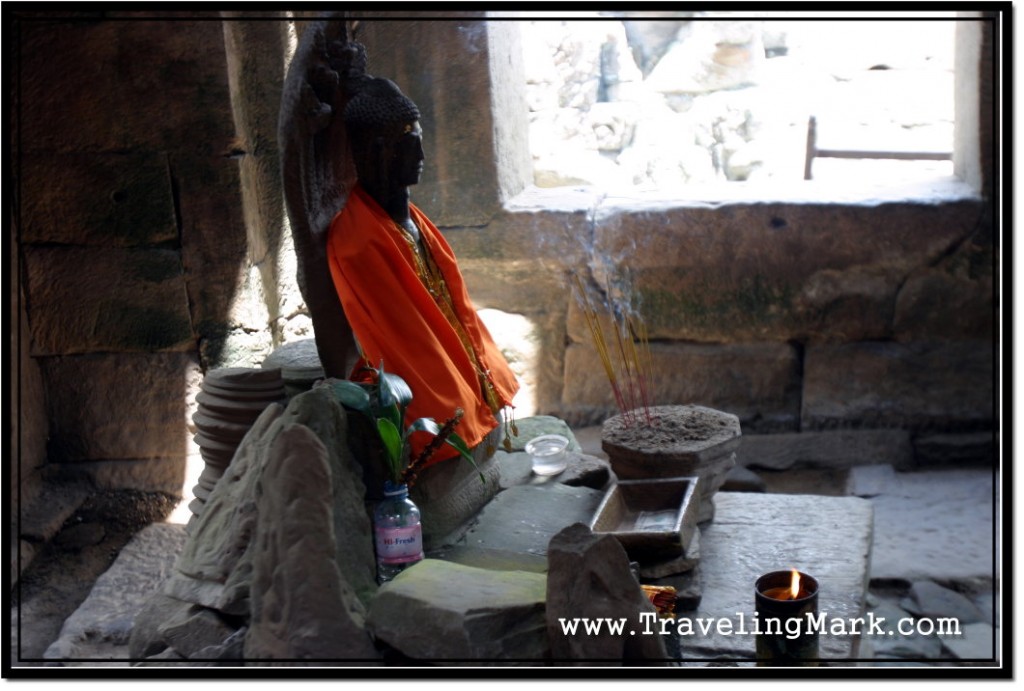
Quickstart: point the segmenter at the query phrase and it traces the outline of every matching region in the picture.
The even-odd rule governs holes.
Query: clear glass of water
[[[564,471],[567,466],[568,460],[566,451],[569,441],[567,437],[555,434],[549,434],[536,437],[526,444],[525,449],[532,457],[532,468],[534,473],[541,476],[554,475]]]

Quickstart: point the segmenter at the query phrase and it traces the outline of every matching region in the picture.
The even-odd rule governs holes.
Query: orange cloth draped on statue
[[[433,262],[418,261],[408,238],[388,214],[357,184],[343,209],[333,219],[327,238],[328,259],[333,281],[363,357],[352,374],[358,380],[358,370],[367,365],[400,375],[409,385],[414,395],[406,414],[406,425],[420,417],[432,417],[441,425],[460,407],[465,413],[455,431],[472,448],[497,426],[496,411],[510,403],[519,386],[513,373],[472,306],[452,250],[440,232],[420,210],[410,203],[410,213]],[[437,271],[448,291],[429,290],[429,280],[422,275],[425,265]],[[430,438],[417,432],[411,441],[413,459]],[[451,449],[443,446],[425,465],[455,456]],[[461,326],[461,335],[441,307],[450,303],[449,313]],[[484,393],[484,379],[494,389],[491,405]]]

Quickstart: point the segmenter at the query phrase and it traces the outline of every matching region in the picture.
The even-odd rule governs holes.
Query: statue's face
[[[391,175],[394,182],[402,186],[416,185],[419,181],[424,167],[424,153],[422,143],[422,130],[418,122],[414,122],[406,128],[394,144]]]

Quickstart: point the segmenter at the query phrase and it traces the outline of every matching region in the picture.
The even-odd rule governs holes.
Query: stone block
[[[615,538],[609,535],[596,535],[583,524],[574,524],[561,531],[553,537],[548,548],[549,569],[547,579],[547,630],[553,662],[589,665],[653,663],[657,661],[666,661],[668,656],[660,636],[634,635],[641,627],[641,615],[654,616],[656,611],[640,588],[630,569],[626,552]],[[567,635],[561,625],[562,620],[581,616],[611,622],[626,620],[626,629],[619,633],[606,632],[595,635],[582,632]]]
[[[145,153],[42,154],[34,152],[26,155],[22,165],[24,197],[22,201],[23,243],[51,243],[68,245],[117,246],[136,246],[178,241],[178,234],[168,161],[165,154]]]
[[[941,618],[954,618],[962,625],[983,621],[983,614],[967,597],[953,590],[943,587],[932,581],[916,581],[912,585],[908,596],[901,601],[901,607],[919,617],[934,619]]]
[[[86,478],[91,486],[100,489],[132,489],[145,492],[160,492],[178,497],[182,495],[187,465],[185,456],[169,458],[129,459],[89,461],[55,464],[69,477]]]
[[[151,524],[135,535],[119,554],[113,565],[98,578],[86,599],[65,622],[59,637],[46,650],[43,657],[51,660],[77,658],[88,660],[127,660],[129,656],[128,648],[135,618],[151,595],[159,590],[172,571],[175,560],[185,541],[184,526],[165,524]]]
[[[993,283],[993,267],[997,264],[991,249],[968,241],[937,265],[919,269],[907,278],[901,287],[896,301],[893,326],[896,340],[909,342],[935,339],[946,340],[979,339],[995,341],[995,293]]]
[[[648,399],[659,404],[691,403],[718,409],[737,415],[745,429],[756,431],[794,430],[798,428],[800,411],[800,365],[795,349],[787,344],[739,344],[719,346],[683,344],[650,343],[650,351],[655,383]],[[597,424],[619,412],[612,389],[592,341],[570,345],[566,352],[565,379],[559,415],[575,426]]]
[[[728,203],[719,205],[681,207],[671,203],[654,200],[625,203],[606,201],[596,215],[594,251],[609,276],[622,278],[627,265],[634,303],[639,306],[652,338],[726,342],[808,338],[816,340],[883,338],[891,326],[892,308],[900,282],[914,268],[926,266],[943,255],[951,244],[971,233],[977,217],[974,205],[963,201],[940,204],[925,209],[911,204],[884,204],[856,206]],[[599,285],[609,282],[597,275]]]
[[[236,632],[236,628],[228,624],[213,610],[197,605],[193,605],[188,608],[175,613],[173,617],[163,622],[158,628],[157,633],[177,653],[185,658],[198,657],[197,653],[205,648],[221,645]]]
[[[871,576],[873,580],[912,582],[926,579],[969,586],[991,587],[996,576],[993,572],[993,555],[996,513],[993,504],[993,473],[989,470],[943,470],[937,471],[899,473],[899,484],[872,498],[877,526],[872,551]],[[906,530],[905,526],[926,526],[928,539],[922,539],[919,532]]]
[[[184,458],[186,454],[185,401],[186,381],[198,368],[194,356],[186,353],[155,353],[151,354],[99,354],[43,358],[41,363],[48,392],[48,414],[51,424],[48,452],[50,462],[67,462],[87,460],[168,459]]]
[[[991,660],[996,659],[997,651],[995,640],[997,635],[997,629],[992,624],[981,622],[976,622],[961,627],[961,636],[941,636],[942,648],[954,657],[963,660]]]
[[[264,477],[265,468],[277,452],[288,450],[275,440],[288,426],[302,426],[317,436],[319,447],[308,438],[301,439],[303,448],[323,447],[330,470],[324,481],[331,508],[327,515],[331,525],[316,528],[329,536],[333,553],[346,556],[337,563],[343,579],[362,601],[368,602],[376,590],[371,524],[364,506],[365,489],[360,478],[361,471],[348,453],[346,441],[346,417],[327,389],[316,389],[293,398],[286,409],[276,404],[267,407],[243,440],[231,463],[212,491],[184,549],[174,578],[169,581],[165,593],[230,614],[243,615],[249,611],[250,585],[263,549],[255,542],[260,518],[260,498],[274,492],[285,492],[296,489],[283,481],[276,486]],[[319,516],[320,504],[312,503],[306,507],[310,513]],[[283,497],[265,500],[287,504]]]
[[[33,355],[57,355],[100,351],[123,352],[181,351],[195,347],[180,253],[173,250],[142,248],[43,246],[25,246],[24,251],[28,297],[32,318]]]
[[[910,433],[905,430],[876,429],[872,430],[846,430],[769,434],[744,434],[736,455],[738,464],[745,467],[781,470],[792,468],[826,468],[843,469],[866,464],[888,464],[898,469],[908,469],[913,467],[914,459]]]
[[[545,618],[545,595],[546,577],[541,574],[518,571],[491,571],[433,559],[425,559],[403,572],[382,587],[371,605],[367,623],[375,638],[422,663],[466,662],[473,661],[482,664],[504,660],[542,664],[548,652]]]
[[[40,151],[90,150],[109,151],[191,149],[222,158],[234,168],[238,163],[222,155],[235,132],[231,111],[222,28],[207,21],[177,21],[172,32],[164,20],[124,22],[114,20],[65,23],[27,22],[21,38],[25,73],[34,77],[25,81],[21,102],[23,141]],[[126,57],[143,54],[162,56],[164,67]],[[205,137],[186,137],[188,132],[205,132]]]
[[[866,342],[807,347],[804,366],[804,390],[800,425],[805,431],[841,427],[901,427],[920,430],[953,431],[971,431],[992,425],[994,368],[992,344],[983,340],[941,343],[916,343]]]
[[[371,542],[365,519],[356,526],[349,520],[354,501],[362,508],[362,491],[355,497],[353,484],[363,487],[357,478],[337,478],[342,469],[330,461],[339,453],[328,449],[310,427],[292,421],[297,412],[290,406],[282,416],[282,425],[270,441],[258,484],[263,488],[255,496],[256,521],[252,541],[249,623],[244,645],[244,658],[268,660],[339,659],[378,660],[378,655],[364,629],[365,611],[354,584],[345,577],[354,570],[343,562],[361,566],[359,556],[338,549],[352,543],[348,536],[336,532],[362,533],[363,543]],[[338,405],[335,419],[345,420]],[[223,639],[205,641],[209,646],[221,643]],[[322,403],[328,395],[313,398]]]
[[[514,552],[544,556],[552,537],[564,528],[576,522],[589,523],[603,496],[603,492],[583,487],[571,487],[560,484],[516,486],[501,492],[481,511],[474,524],[455,545]]]

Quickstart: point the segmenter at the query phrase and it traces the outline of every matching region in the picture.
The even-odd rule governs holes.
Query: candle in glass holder
[[[755,583],[755,602],[759,625],[755,643],[759,666],[803,666],[816,665],[818,656],[818,632],[810,624],[809,618],[817,613],[818,582],[813,578],[794,569],[789,571],[774,571],[761,576]]]

